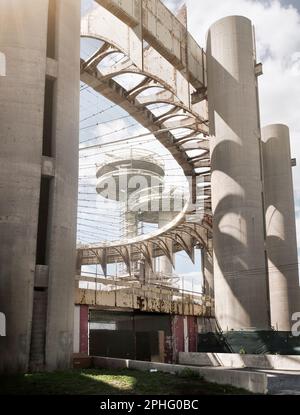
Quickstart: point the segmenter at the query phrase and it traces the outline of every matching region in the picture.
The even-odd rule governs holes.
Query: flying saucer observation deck
[[[148,188],[154,185],[162,185],[165,174],[164,168],[164,164],[156,154],[148,150],[134,148],[130,150],[112,154],[108,153],[101,164],[97,166],[97,171],[96,175],[98,180],[96,189],[98,194],[102,195],[105,194],[105,197],[117,201],[122,200],[127,203],[128,201],[121,195],[124,194],[128,197],[136,190],[136,185]],[[144,183],[136,183],[139,179]],[[110,187],[113,191],[109,193]],[[132,186],[129,185],[132,180]]]
[[[210,159],[208,132],[208,120],[206,96],[206,78],[205,55],[203,50],[188,33],[185,25],[178,20],[159,0],[155,2],[156,8],[151,7],[152,2],[141,2],[135,8],[115,1],[97,0],[99,6],[84,17],[82,21],[82,38],[98,39],[99,43],[98,49],[81,61],[81,80],[91,88],[122,108],[152,134],[165,146],[190,180],[190,196],[180,211],[168,224],[148,234],[111,242],[102,242],[91,244],[82,244],[77,247],[78,268],[82,265],[101,264],[105,275],[108,263],[125,262],[130,275],[132,262],[139,260],[142,256],[147,264],[152,268],[152,259],[157,256],[166,256],[173,264],[173,253],[183,250],[194,260],[194,247],[197,246],[211,253],[212,226],[211,222]],[[120,159],[98,166],[98,190],[102,180],[107,179],[120,165]],[[144,159],[142,164],[136,160],[130,167],[134,170],[156,170],[157,176],[163,177],[163,171],[157,163]],[[124,81],[131,74],[138,75],[138,82],[128,87]],[[121,57],[110,66],[105,65],[109,55]],[[160,31],[162,26],[167,26],[164,35],[167,42],[160,41]],[[164,104],[167,110],[157,112],[154,108],[158,104]],[[144,202],[150,202],[144,189],[139,197],[145,197]],[[90,152],[96,146],[90,145]],[[145,18],[141,22],[141,14]],[[143,14],[140,7],[144,7]]]

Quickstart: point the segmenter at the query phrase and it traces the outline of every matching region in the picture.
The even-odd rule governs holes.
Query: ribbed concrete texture
[[[252,328],[257,330],[269,328],[266,262],[264,248],[264,221],[262,197],[262,178],[260,158],[260,130],[252,26],[251,21],[246,18],[238,16],[231,16],[216,22],[209,30],[207,41],[208,96],[211,142],[212,195],[214,258],[214,277],[216,308],[216,316],[223,330]]]
[[[201,253],[202,265],[203,281],[204,291],[205,295],[207,295],[213,298],[214,296],[214,286],[213,265],[213,259],[207,250],[203,249],[202,249]]]
[[[264,176],[267,245],[270,293],[271,315],[271,323],[275,330],[286,331],[291,330],[292,320],[292,314],[300,311],[299,283],[297,249],[293,187],[289,130],[286,125],[276,124],[265,127],[262,131]]]
[[[56,369],[69,366],[72,348],[74,293],[76,211],[77,203],[78,136],[79,116],[79,54],[80,32],[80,0],[57,0],[55,10],[53,1],[43,0],[0,0],[0,49],[6,56],[6,76],[0,79],[0,305],[7,318],[7,336],[0,340],[0,372],[26,372],[30,367],[34,370],[38,368]],[[48,20],[49,2],[50,6],[49,31]],[[45,99],[47,104],[43,112]]]

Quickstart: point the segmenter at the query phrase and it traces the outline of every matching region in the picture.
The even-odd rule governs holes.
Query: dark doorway
[[[127,312],[95,310],[90,310],[89,325],[90,325],[89,336],[89,354],[93,356],[97,356],[121,358],[148,361],[164,361],[164,342],[165,336],[171,336],[171,321],[169,315],[151,313]]]

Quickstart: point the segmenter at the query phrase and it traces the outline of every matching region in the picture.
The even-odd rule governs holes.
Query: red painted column
[[[88,305],[80,305],[80,353],[83,354],[88,354],[88,340],[89,336],[88,329],[88,325],[89,309]]]

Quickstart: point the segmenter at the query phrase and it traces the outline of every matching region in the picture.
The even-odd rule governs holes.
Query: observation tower
[[[121,239],[124,244],[147,232],[147,227],[160,229],[169,224],[183,209],[188,197],[187,190],[173,184],[167,184],[165,180],[165,163],[159,155],[149,150],[130,148],[128,151],[110,154],[106,154],[103,162],[98,166],[96,175],[98,180],[96,187],[97,193],[105,198],[119,203],[123,220]],[[134,274],[143,280],[156,279],[170,280],[172,276],[174,263],[164,255],[160,255],[157,261],[153,258],[153,267],[151,271],[144,260],[134,261]]]

